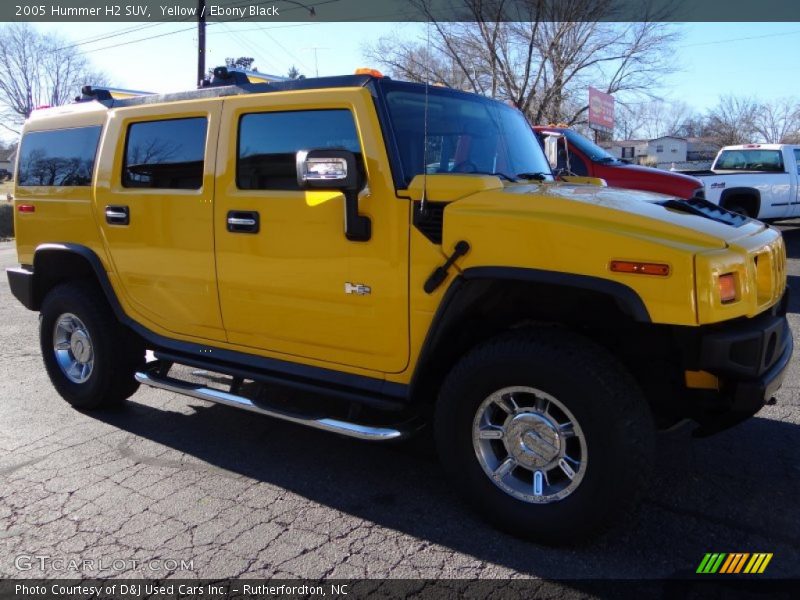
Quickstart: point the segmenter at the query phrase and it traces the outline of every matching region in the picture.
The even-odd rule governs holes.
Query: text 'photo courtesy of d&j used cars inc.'
[[[0,599],[341,598],[794,598],[800,578],[800,371],[793,346],[800,327],[800,99],[790,47],[800,41],[800,6],[780,1],[584,0],[135,0],[46,0],[0,4],[0,308]]]

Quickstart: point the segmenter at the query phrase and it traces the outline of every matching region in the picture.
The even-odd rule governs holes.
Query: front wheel
[[[487,342],[469,353],[453,370],[444,383],[437,406],[435,424],[437,445],[443,466],[464,496],[484,517],[498,527],[517,536],[552,544],[564,543],[589,536],[609,526],[634,506],[653,456],[654,430],[650,411],[633,377],[607,352],[582,336],[552,328],[514,333]]]
[[[61,396],[78,409],[92,409],[119,403],[134,393],[139,386],[133,375],[144,360],[144,349],[139,339],[118,322],[99,291],[87,281],[61,284],[49,292],[42,303],[40,319],[40,343],[44,364],[52,383]]]

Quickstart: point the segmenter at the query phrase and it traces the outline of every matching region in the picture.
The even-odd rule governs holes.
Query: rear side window
[[[769,171],[770,172],[784,172],[784,167],[781,152],[777,150],[743,149],[724,150],[716,161],[715,170]]]
[[[122,177],[122,183],[125,187],[171,189],[198,189],[202,186],[207,125],[207,119],[203,117],[131,123],[128,128]]]
[[[19,186],[91,186],[93,169],[101,130],[100,126],[29,132],[22,137],[17,181]]]
[[[353,115],[346,109],[245,114],[240,118],[237,164],[237,185],[239,189],[286,190],[299,190],[296,175],[296,152],[302,150],[338,148],[356,153],[359,166],[363,166],[360,156],[361,151]]]
[[[797,170],[798,175],[800,175],[800,149],[795,149],[794,152],[795,159]]]

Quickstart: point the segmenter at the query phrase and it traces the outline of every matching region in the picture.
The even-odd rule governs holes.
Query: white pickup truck
[[[706,199],[730,210],[766,221],[800,217],[800,145],[776,144],[747,144],[723,147],[719,152],[710,170],[685,172],[703,181]]]

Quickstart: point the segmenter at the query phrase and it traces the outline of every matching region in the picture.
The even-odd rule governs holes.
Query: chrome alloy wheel
[[[585,474],[588,457],[585,436],[574,416],[564,405],[551,395],[531,387],[506,387],[495,392],[485,399],[479,407],[474,418],[472,433],[473,446],[480,465],[495,485],[515,498],[529,503],[542,504],[562,500],[578,487]]]
[[[86,382],[92,374],[94,365],[94,352],[91,338],[85,324],[75,315],[71,313],[64,313],[58,317],[54,328],[53,339],[53,344],[56,360],[60,368],[66,377],[74,383],[80,384]]]

